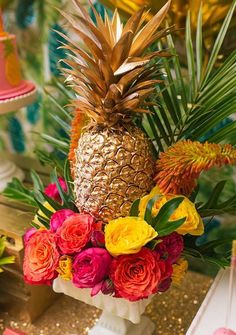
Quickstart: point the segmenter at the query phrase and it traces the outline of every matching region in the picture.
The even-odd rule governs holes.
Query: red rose
[[[61,202],[61,198],[57,187],[56,183],[51,183],[44,189],[44,193],[49,197],[56,201]],[[60,178],[59,176],[58,181],[63,191],[66,192],[68,191],[67,185],[65,181],[61,176]]]
[[[157,292],[158,286],[160,282],[161,278],[161,271],[158,264],[158,260],[154,252],[146,248],[142,248],[141,251],[135,254],[118,256],[117,258],[113,259],[110,272],[110,276],[114,284],[115,292],[116,297],[121,297],[127,299],[131,301],[136,301],[140,299],[146,298],[151,295]]]
[[[63,222],[62,226],[58,228],[56,234],[58,238],[57,243],[59,248],[63,254],[71,254],[75,253],[80,252],[82,248],[86,246],[89,241],[91,237],[92,232],[94,229],[94,219],[91,215],[87,214],[75,214],[70,216]]]
[[[162,242],[158,244],[157,245],[155,251],[162,257],[160,258],[168,259],[171,263],[172,264],[176,262],[178,260],[182,253],[184,248],[184,244],[183,237],[179,234],[175,232],[167,236],[161,238]]]
[[[25,250],[24,262],[23,267],[25,281],[31,284],[51,284],[53,279],[58,275],[56,268],[58,267],[60,255],[57,249],[56,242],[55,234],[45,229],[46,230],[39,230],[33,234],[27,243]]]

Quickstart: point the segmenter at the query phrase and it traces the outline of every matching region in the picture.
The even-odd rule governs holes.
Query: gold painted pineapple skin
[[[80,211],[84,211],[89,212],[102,219],[106,222],[111,218],[115,218],[125,216],[129,213],[133,201],[149,192],[153,185],[153,177],[155,166],[150,150],[150,144],[148,140],[141,130],[134,126],[129,126],[125,128],[123,126],[113,130],[107,129],[93,130],[86,132],[81,136],[76,153],[75,187],[76,191],[76,203]]]
[[[153,178],[155,166],[150,147],[149,141],[142,131],[133,124],[133,117],[149,112],[147,98],[155,91],[155,87],[159,73],[159,64],[152,59],[169,55],[162,51],[146,52],[151,44],[167,34],[171,29],[158,30],[170,6],[170,1],[147,23],[145,23],[148,12],[142,9],[133,15],[124,27],[116,10],[111,20],[106,14],[104,22],[92,6],[96,21],[96,25],[78,0],[74,0],[77,10],[75,17],[62,12],[63,16],[69,21],[74,31],[85,44],[85,50],[76,42],[61,34],[70,44],[63,46],[72,53],[71,59],[63,61],[70,67],[63,70],[76,94],[76,99],[73,103],[76,109],[85,114],[90,120],[89,124],[80,137],[71,162],[71,167],[74,178],[76,205],[80,211],[87,212],[106,222],[117,217],[128,215],[133,201],[148,193],[153,185]]]

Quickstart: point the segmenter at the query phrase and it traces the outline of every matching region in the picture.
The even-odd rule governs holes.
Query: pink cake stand
[[[36,98],[36,88],[34,84],[28,81],[23,81],[20,85],[15,88],[11,90],[0,92],[0,115],[6,113],[15,111],[34,102]]]
[[[5,91],[0,91],[0,115],[16,111],[21,108],[30,104],[34,102],[36,98],[36,88],[34,84],[30,82],[26,81],[22,81],[22,83],[18,87],[11,90]],[[25,179],[24,178],[24,174],[22,170],[17,167],[14,163],[4,158],[0,152],[0,192],[2,192],[10,181],[15,177],[21,180]]]

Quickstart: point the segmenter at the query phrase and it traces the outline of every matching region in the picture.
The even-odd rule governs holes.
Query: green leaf
[[[50,219],[53,213],[52,211],[51,211],[42,204],[37,200],[36,201],[39,208],[42,212],[43,213],[44,213],[47,218]],[[38,214],[37,212],[37,216],[41,216]]]
[[[153,218],[153,224],[155,225],[155,229],[159,232],[159,230],[165,228],[165,226],[169,224],[169,220],[172,215],[182,202],[183,202],[184,198],[184,197],[179,196],[181,197],[176,197],[170,200],[163,205],[155,218]]]
[[[191,19],[190,12],[188,12],[186,24],[186,43],[187,59],[189,78],[189,97],[191,100],[192,102],[196,94],[196,86],[195,67],[194,55],[193,44],[191,34]]]
[[[220,181],[215,187],[212,192],[208,200],[204,205],[204,206],[200,208],[204,209],[213,208],[211,207],[217,205],[220,197],[225,186],[227,181],[225,179],[224,181]]]
[[[2,258],[0,260],[0,266],[8,264],[11,264],[15,262],[15,256],[10,256]]]
[[[50,227],[50,220],[41,216],[42,215],[37,214],[38,221],[47,229],[51,228]]]
[[[148,201],[145,212],[144,219],[145,221],[151,225],[153,225],[153,218],[154,220],[152,213],[152,211],[153,207],[157,200],[160,196],[161,195],[157,195],[155,196],[151,199]]]
[[[16,178],[12,178],[14,179],[9,183],[5,189],[2,194],[6,197],[15,201],[18,201],[29,205],[33,207],[37,207],[37,205],[34,198],[33,191],[32,191],[25,187],[21,181]]]
[[[207,67],[204,79],[202,85],[204,86],[211,74],[213,68],[217,59],[218,55],[224,40],[230,24],[236,5],[236,0],[233,0],[232,3],[231,7],[224,21],[216,40],[210,57]]]
[[[55,208],[55,211],[60,210],[64,208],[65,207],[61,205],[56,201],[52,199],[52,198],[48,196],[44,193],[42,193],[42,198],[43,196],[44,201],[46,201],[51,205],[54,210]]]
[[[39,201],[43,201],[43,197],[42,197],[41,193],[44,192],[44,186],[39,176],[34,170],[30,170],[30,175],[33,183],[34,193],[34,197],[37,197]]]
[[[138,199],[134,201],[131,207],[130,212],[130,216],[133,217],[138,217],[139,213],[139,209],[140,199]]]
[[[158,232],[158,236],[160,237],[169,235],[175,231],[185,222],[186,218],[187,217],[185,217],[175,221],[168,221],[164,227],[164,225],[162,226],[163,228],[160,227],[160,225],[156,225],[154,229]]]
[[[156,246],[160,243],[158,240],[153,240],[149,242],[146,244],[146,247],[152,250],[155,250]]]
[[[202,65],[203,56],[202,51],[203,47],[202,30],[202,4],[201,4],[198,16],[197,26],[196,41],[196,52],[197,78],[198,85],[200,85],[202,79],[203,69],[203,63]]]

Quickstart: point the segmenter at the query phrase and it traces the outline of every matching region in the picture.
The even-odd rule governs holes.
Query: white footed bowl
[[[71,281],[66,281],[59,277],[53,281],[53,288],[55,292],[59,293],[63,293],[76,299],[103,310],[103,311],[119,317],[130,321],[135,324],[139,324],[141,320],[141,316],[144,312],[147,305],[151,302],[152,296],[147,299],[145,299],[135,302],[130,302],[124,299],[120,298],[116,298],[100,293],[93,297],[90,296],[91,289],[80,289],[75,287]]]

